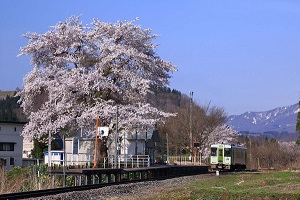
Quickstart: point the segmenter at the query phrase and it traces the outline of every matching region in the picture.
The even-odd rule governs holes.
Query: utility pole
[[[98,119],[99,121],[98,116],[97,114],[96,119],[96,135],[95,142],[94,157],[94,164],[92,168],[97,168],[97,154],[99,146],[98,135],[98,122],[99,124]]]
[[[48,131],[48,167],[51,167],[51,161],[52,163],[51,159],[52,161],[51,156],[52,156],[51,153],[51,133],[52,132]]]
[[[52,139],[51,137],[51,133],[49,130],[48,135],[48,167],[50,170],[50,175],[52,172],[52,159],[51,144]],[[55,188],[54,187],[54,175],[52,175],[52,178],[51,189]]]
[[[66,154],[65,150],[66,152],[65,143],[65,135],[63,135],[63,187],[65,187],[66,179],[66,168],[65,170],[66,166]]]
[[[41,187],[40,180],[40,167],[39,158],[38,154],[36,154],[37,162],[37,168],[38,182],[38,190],[42,189],[41,188],[40,185]]]
[[[118,106],[117,104],[116,111],[116,128],[115,143],[115,168],[118,168]]]
[[[169,144],[168,137],[168,133],[166,133],[167,147],[167,164],[169,164]]]
[[[137,157],[137,152],[138,148],[137,143],[137,131],[136,129],[135,138],[135,154]]]
[[[250,171],[252,171],[252,146],[251,139],[249,136],[250,144]]]
[[[190,156],[192,160],[193,148],[193,144],[192,129],[192,109],[193,97],[193,93],[194,92],[190,91],[190,108],[189,117],[190,117],[189,121],[190,125],[189,123],[190,129],[189,137],[190,139]]]
[[[147,147],[147,130],[146,128],[145,137],[145,148],[144,152],[145,156],[147,151],[147,154],[149,154],[147,150],[148,150]]]

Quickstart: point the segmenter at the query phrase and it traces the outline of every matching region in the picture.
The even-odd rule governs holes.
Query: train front
[[[231,145],[229,144],[212,144],[211,146],[211,150],[210,161],[211,169],[226,169],[230,170],[232,162],[231,155]]]

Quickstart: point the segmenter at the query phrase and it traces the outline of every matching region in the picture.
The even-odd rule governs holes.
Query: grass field
[[[221,175],[215,178],[210,178],[201,180],[184,185],[175,187],[166,191],[162,194],[155,197],[155,199],[201,199],[214,200],[241,199],[239,200],[246,199],[300,199],[300,174],[293,172],[283,172],[274,171],[270,172],[244,172],[225,175]]]

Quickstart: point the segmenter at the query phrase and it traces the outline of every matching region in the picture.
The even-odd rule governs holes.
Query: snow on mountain
[[[233,115],[229,116],[227,120],[227,124],[234,130],[239,132],[246,131],[252,133],[276,132],[281,132],[296,133],[296,128],[297,114],[299,109],[298,104],[294,104],[294,105],[283,107],[276,108],[272,110],[263,112],[246,112],[240,115]]]

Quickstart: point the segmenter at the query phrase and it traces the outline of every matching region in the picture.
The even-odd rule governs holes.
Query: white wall
[[[95,139],[93,138],[79,138],[78,151],[77,155],[78,154],[82,154],[93,155],[94,153],[94,145]],[[126,138],[125,142],[124,144],[124,139],[121,143],[121,154],[124,154],[135,155],[136,142],[135,139]],[[77,142],[77,139],[72,137],[71,138],[67,138],[65,139],[66,153],[69,154],[74,154],[74,143]],[[138,137],[137,142],[137,154],[140,155],[144,155],[145,149],[145,140]],[[114,156],[115,148],[114,139],[109,141],[113,143],[109,146],[108,154],[109,153]]]
[[[63,163],[63,151],[59,150],[54,150],[50,151],[51,153],[51,163],[54,164],[62,165]],[[44,155],[44,163],[47,164],[48,164],[49,161],[48,152],[45,152]]]
[[[136,154],[135,150],[137,146],[137,155],[144,155],[145,153],[145,141],[143,140],[137,140],[137,142],[134,140],[127,140],[127,154],[132,155],[136,155]]]
[[[0,143],[3,144],[9,144],[7,143],[13,144],[14,150],[12,151],[8,151],[4,150],[0,151],[0,158],[5,159],[6,163],[4,167],[7,170],[12,168],[15,166],[22,166],[22,161],[23,141],[23,137],[21,136],[20,135],[23,129],[24,123],[12,122],[0,122]],[[12,165],[11,160],[12,158],[14,162]]]
[[[96,139],[90,138],[77,138],[72,137],[70,138],[66,138],[65,141],[65,146],[66,153],[77,154],[93,154],[94,152],[94,140]],[[78,153],[76,153],[74,147],[76,148],[76,146],[78,146]],[[78,145],[74,145],[74,143],[77,143]],[[78,139],[79,139],[79,143],[78,140]]]
[[[28,137],[24,137],[23,140],[23,156],[21,157],[25,158],[29,158],[29,157],[31,154],[31,150],[33,149],[34,145],[32,139]],[[37,156],[33,155],[33,159],[34,158]]]
[[[65,139],[66,162],[66,165],[79,165],[84,164],[88,162],[92,162],[93,161],[94,149],[94,140],[96,139],[90,138],[71,137]],[[76,144],[74,146],[74,143],[78,143]]]

